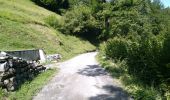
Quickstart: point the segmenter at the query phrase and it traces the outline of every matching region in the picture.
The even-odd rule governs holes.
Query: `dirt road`
[[[88,53],[80,55],[72,59],[62,63],[58,66],[60,70],[58,74],[39,92],[33,99],[34,100],[130,100],[126,93],[122,90],[121,85],[118,81],[119,80],[114,79],[111,77],[109,75],[103,68],[101,68],[95,58],[95,57],[97,53],[93,52],[94,53]]]

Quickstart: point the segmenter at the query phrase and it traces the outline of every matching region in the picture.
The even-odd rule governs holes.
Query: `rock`
[[[5,81],[4,79],[4,85],[8,85],[10,81],[8,80],[10,79],[6,79]]]
[[[9,85],[8,83],[6,87],[8,91],[14,91],[16,89],[16,85],[13,83],[9,83]]]
[[[4,87],[4,83],[0,81],[0,87]]]
[[[0,52],[0,87],[3,87],[9,91],[13,91],[23,83],[26,81],[31,80],[37,75],[41,72],[42,72],[47,68],[43,66],[38,64],[36,61],[26,61],[16,57],[11,57],[10,55],[3,53],[1,54]],[[54,59],[55,58],[62,58],[58,55],[55,55]]]
[[[14,91],[16,89],[15,86],[10,86],[12,87],[8,88],[8,91]]]
[[[16,77],[13,77],[9,79],[11,83],[12,82],[16,82]]]
[[[13,67],[13,64],[12,59],[8,59],[8,63],[9,67]]]
[[[9,71],[10,74],[15,74],[16,72],[16,70],[14,68],[10,68]]]
[[[3,62],[5,63],[1,63],[0,66],[0,72],[6,72],[9,68],[9,66],[7,62]]]
[[[48,55],[47,57],[47,61],[58,61],[63,57],[59,54],[55,54],[53,55]]]

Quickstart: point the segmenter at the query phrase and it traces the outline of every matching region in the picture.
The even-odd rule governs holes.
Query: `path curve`
[[[82,54],[72,59],[65,62],[59,64],[58,68],[60,69],[59,73],[37,94],[38,95],[33,98],[33,100],[130,100],[126,93],[122,90],[121,85],[118,80],[112,78],[104,69],[100,67],[98,62],[96,61],[95,57],[97,54],[97,52],[93,52],[91,53]]]

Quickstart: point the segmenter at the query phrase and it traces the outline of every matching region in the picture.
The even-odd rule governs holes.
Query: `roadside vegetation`
[[[122,72],[121,77],[120,78],[125,85],[127,89],[132,95],[135,99],[140,100],[170,100],[170,79],[169,81],[170,75],[170,70],[169,66],[170,60],[169,51],[170,47],[169,36],[170,36],[169,29],[170,24],[169,21],[169,15],[170,8],[164,8],[160,1],[156,0],[152,2],[146,1],[142,1],[124,2],[122,8],[121,2],[116,1],[114,7],[119,7],[114,11],[119,13],[110,19],[115,23],[110,25],[111,29],[110,38],[106,42],[102,43],[100,47],[101,53],[105,57],[104,61],[114,63],[118,66],[116,67],[113,65],[109,65],[108,70],[110,70],[112,74],[118,71]],[[124,6],[127,5],[129,6]]]
[[[149,86],[143,83],[144,82],[137,77],[130,74],[129,75],[128,68],[127,70],[128,65],[126,60],[110,59],[104,58],[106,57],[102,55],[104,54],[100,52],[100,53],[97,57],[98,60],[101,65],[102,66],[110,73],[112,77],[118,79],[122,83],[123,87],[124,90],[127,91],[127,92],[130,96],[136,100],[166,100],[162,95],[160,91],[160,90],[155,88],[154,85]],[[165,94],[166,95],[169,93]],[[168,99],[168,96],[167,97]]]

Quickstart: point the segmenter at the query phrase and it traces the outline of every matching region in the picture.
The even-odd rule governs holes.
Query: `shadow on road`
[[[82,75],[94,77],[97,76],[107,75],[107,71],[106,73],[105,69],[102,68],[98,65],[86,65],[89,66],[85,68],[78,71],[79,72],[77,73]]]
[[[133,99],[129,99],[129,97],[125,91],[122,91],[124,90],[120,87],[119,87],[112,85],[103,85],[101,89],[107,92],[104,94],[100,94],[96,96],[90,97],[89,100],[131,100]],[[77,72],[78,74],[92,77],[101,76],[108,75],[107,71],[103,68],[98,65],[87,65],[89,66],[83,69],[77,71],[79,72]]]
[[[122,88],[110,85],[106,85],[101,88],[108,92],[108,94],[100,94],[96,96],[88,98],[90,99],[88,100],[133,100],[131,99],[130,99],[125,91],[124,92]]]

